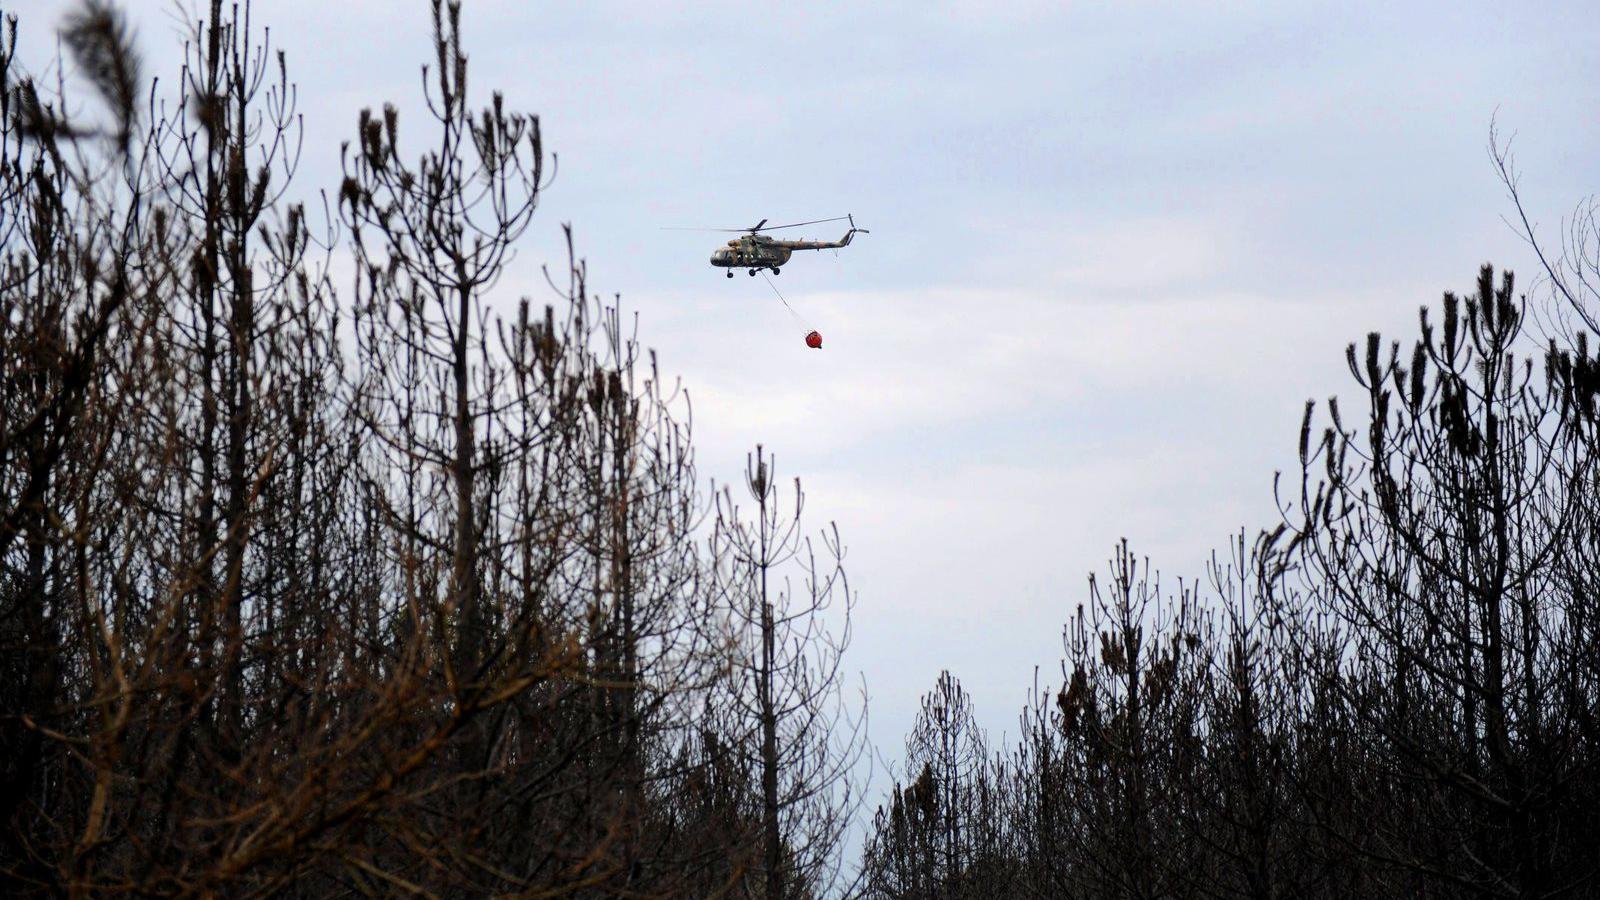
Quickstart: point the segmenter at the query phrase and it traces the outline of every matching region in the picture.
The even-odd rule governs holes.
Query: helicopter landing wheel
[[[781,270],[777,267],[773,267],[771,270],[773,275],[777,275],[781,274]]]
[[[758,269],[752,268],[748,272],[749,276],[754,277],[757,273]]]
[[[734,277],[734,273],[731,271],[726,272],[726,277],[730,279]]]

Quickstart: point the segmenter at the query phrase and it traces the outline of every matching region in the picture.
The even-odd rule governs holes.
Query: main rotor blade
[[[761,220],[756,226],[738,227],[665,226],[661,226],[661,230],[684,230],[739,233],[752,233],[797,227],[806,225],[848,220],[850,216],[828,218],[803,222],[772,226],[765,225],[766,219]]]
[[[850,217],[836,217],[805,222],[751,229],[753,231],[760,231],[773,230],[796,227],[805,225],[839,221],[844,221]]]

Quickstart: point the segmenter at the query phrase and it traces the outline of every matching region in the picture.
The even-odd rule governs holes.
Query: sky
[[[536,113],[560,164],[524,248],[490,307],[511,313],[520,294],[551,301],[538,266],[562,263],[561,223],[571,222],[593,286],[640,314],[640,335],[689,389],[701,475],[734,482],[757,441],[777,453],[779,475],[803,478],[811,524],[838,523],[857,600],[848,664],[869,686],[871,738],[892,767],[924,694],[945,668],[961,679],[994,746],[1010,742],[1033,681],[1060,683],[1061,627],[1122,537],[1171,581],[1200,577],[1212,552],[1277,523],[1272,475],[1292,466],[1304,401],[1351,391],[1343,348],[1373,330],[1409,342],[1419,306],[1471,286],[1482,262],[1513,268],[1529,285],[1534,261],[1505,218],[1515,214],[1487,153],[1491,120],[1512,142],[1529,212],[1552,239],[1571,209],[1600,186],[1600,16],[1590,0],[1567,2],[1262,3],[814,2],[785,4],[467,0],[463,27],[477,102],[500,90],[510,107]],[[299,183],[309,191],[337,187],[338,142],[351,138],[360,108],[397,104],[402,135],[425,129],[418,68],[430,52],[424,0],[256,0],[255,16],[286,55],[307,129]],[[797,254],[774,281],[805,324],[789,314],[762,278],[726,278],[706,262],[721,236],[661,227],[806,220],[848,214],[870,231],[840,253]],[[128,4],[152,73],[171,79],[179,66],[177,6],[152,0]],[[66,2],[23,0],[22,54],[38,67]],[[838,237],[832,224],[799,230],[808,238]],[[812,326],[825,336],[820,353],[801,340]]]

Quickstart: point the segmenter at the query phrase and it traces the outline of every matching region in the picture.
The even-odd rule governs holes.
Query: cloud
[[[772,295],[761,299],[753,286],[736,300],[645,297],[636,303],[647,311],[648,339],[672,350],[663,361],[690,385],[702,438],[714,445],[744,437],[815,456],[882,444],[899,432],[991,427],[1024,417],[1113,435],[1143,420],[1162,420],[1226,398],[1241,414],[1254,408],[1257,394],[1297,388],[1296,405],[1314,380],[1283,376],[1299,368],[1312,350],[1330,363],[1313,367],[1318,376],[1338,369],[1343,342],[1361,337],[1345,323],[1360,311],[1394,307],[1388,294],[1336,293],[1287,300],[1234,292],[1153,294],[1153,300],[1077,299],[1045,291],[958,289],[791,294],[790,301],[807,319],[795,323]],[[820,352],[807,350],[799,339],[812,323],[822,331],[826,345]],[[1179,277],[1199,255],[1147,276],[1157,282]]]

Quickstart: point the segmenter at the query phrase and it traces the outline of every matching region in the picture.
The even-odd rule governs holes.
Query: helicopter
[[[732,278],[736,268],[747,268],[750,276],[754,276],[763,269],[769,269],[775,275],[780,274],[780,267],[789,261],[794,250],[815,250],[847,247],[856,233],[871,233],[866,229],[856,228],[852,216],[848,216],[775,226],[767,226],[768,219],[763,219],[754,226],[747,228],[705,229],[716,231],[741,232],[742,236],[728,240],[726,246],[714,250],[709,260],[712,266],[728,269],[727,277]],[[762,232],[844,220],[849,220],[850,228],[840,240],[832,241],[784,240],[767,236]]]

